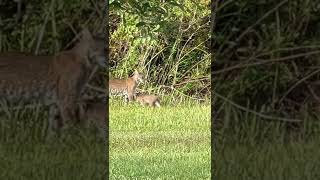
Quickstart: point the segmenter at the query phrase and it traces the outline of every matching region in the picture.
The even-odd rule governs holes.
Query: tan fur
[[[143,75],[141,74],[139,74],[139,72],[135,70],[134,74],[130,77],[126,79],[110,79],[109,82],[109,94],[117,93],[121,93],[125,95],[127,100],[131,102],[134,98],[138,84],[141,82],[143,82]]]
[[[52,121],[60,114],[62,118],[57,119],[58,127],[62,127],[64,121],[72,120],[75,116],[76,103],[86,83],[86,81],[94,64],[98,63],[103,66],[104,48],[102,41],[95,40],[87,29],[83,29],[80,41],[70,50],[61,52],[54,56],[39,56],[29,55],[22,53],[9,53],[0,55],[0,99],[5,99],[11,102],[18,102],[22,101],[26,103],[31,103],[34,101],[39,101],[45,105],[50,105],[50,112],[49,126],[53,126]]]
[[[160,107],[160,102],[159,97],[155,95],[139,94],[137,95],[136,96],[136,101],[140,103],[142,105],[148,105],[154,107]]]

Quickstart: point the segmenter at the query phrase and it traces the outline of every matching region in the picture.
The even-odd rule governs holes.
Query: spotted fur
[[[131,77],[130,77],[126,79],[113,79],[109,80],[109,95],[112,96],[123,96],[125,97],[125,101],[128,102],[133,101],[135,97],[136,91],[137,86],[144,81],[144,78],[142,74],[140,74],[136,69],[134,73]]]
[[[38,102],[46,106],[49,106],[49,123],[50,129],[54,128],[54,122],[56,122],[55,126],[61,128],[65,121],[72,120],[75,116],[75,110],[76,104],[86,83],[88,77],[93,66],[97,64],[105,67],[104,47],[104,43],[103,39],[94,38],[88,30],[84,29],[81,34],[81,38],[77,44],[70,50],[61,52],[54,56],[40,56],[28,55],[20,53],[4,54],[0,55],[0,99],[13,103],[21,103],[28,104]],[[63,118],[55,118],[60,115]]]

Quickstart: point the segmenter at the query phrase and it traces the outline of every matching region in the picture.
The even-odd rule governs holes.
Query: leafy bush
[[[110,2],[111,33],[110,46],[111,77],[126,77],[135,69],[142,71],[146,74],[149,82],[144,88],[159,86],[172,86],[177,89],[183,89],[185,94],[200,96],[199,92],[205,94],[209,94],[210,84],[209,76],[210,68],[209,43],[209,17],[210,13],[209,6],[209,1],[204,1],[194,2],[190,0],[176,1],[166,1],[148,0],[140,1],[135,0],[129,1],[115,0]],[[182,88],[185,86],[191,87],[186,81],[197,80],[197,84],[191,88]]]

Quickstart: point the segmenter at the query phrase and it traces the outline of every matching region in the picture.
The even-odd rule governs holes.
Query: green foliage
[[[144,88],[152,87],[162,85],[175,85],[187,80],[201,78],[205,77],[209,78],[210,60],[208,44],[209,36],[209,18],[210,12],[208,6],[209,1],[201,1],[198,3],[189,0],[179,1],[154,1],[110,1],[111,33],[111,39],[110,43],[111,51],[110,57],[111,63],[111,77],[119,77],[128,76],[135,69],[142,71],[146,74],[149,82]],[[196,92],[205,87],[200,83],[192,89]],[[190,95],[195,94],[184,92]],[[177,85],[176,88],[181,88]],[[208,93],[208,88],[205,93]],[[198,98],[201,95],[197,94]]]
[[[310,93],[306,90],[308,85],[317,79],[317,76],[308,76],[316,70],[312,67],[319,65],[318,56],[319,42],[320,36],[314,33],[317,26],[316,20],[319,20],[319,7],[312,1],[242,1],[230,1],[227,3],[221,3],[217,14],[214,49],[215,49],[214,71],[212,76],[216,85],[214,87],[215,91],[224,96],[229,97],[234,102],[244,105],[249,101],[252,106],[249,108],[268,106],[272,112],[287,109],[288,105],[294,109],[300,109],[304,103],[309,104],[313,102],[307,99]],[[302,96],[299,100],[294,98],[294,94],[300,94]],[[223,103],[220,98],[216,102],[218,107]],[[292,115],[297,112],[281,112]],[[302,80],[305,76],[306,80]],[[298,83],[295,87],[292,86]]]
[[[89,27],[90,30],[94,32],[102,32],[102,17],[103,1],[96,1],[84,0],[76,1],[53,0],[49,1],[31,1],[25,2],[25,9],[22,13],[22,17],[21,22],[17,22],[15,18],[16,11],[5,12],[0,20],[0,52],[15,51],[19,51],[33,53],[38,49],[38,54],[52,54],[70,47],[70,43],[78,32],[84,27]],[[16,3],[13,1],[7,1],[1,6],[12,6],[16,8]]]
[[[273,0],[269,1],[262,0],[256,1],[247,0],[241,1],[233,0],[229,1],[220,1],[217,13],[214,34],[214,62],[212,75],[215,100],[213,106],[215,110],[214,117],[214,169],[213,178],[218,179],[313,179],[319,177],[319,173],[313,170],[317,168],[318,164],[313,158],[320,155],[315,150],[319,145],[319,101],[310,93],[309,85],[319,96],[319,86],[313,86],[314,82],[319,81],[319,43],[320,35],[318,30],[320,13],[318,3],[314,1],[300,1],[296,0],[282,1]]]

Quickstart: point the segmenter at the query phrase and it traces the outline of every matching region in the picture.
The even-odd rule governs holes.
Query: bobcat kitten
[[[148,105],[154,107],[160,107],[160,101],[158,96],[154,95],[141,94],[137,94],[136,97],[136,101],[140,103],[142,105]]]
[[[86,103],[81,105],[80,107],[79,116],[80,121],[83,121],[86,125],[87,127],[91,124],[95,126],[99,131],[102,138],[105,138],[106,136],[106,125],[107,107],[106,103],[100,102],[86,102]]]

